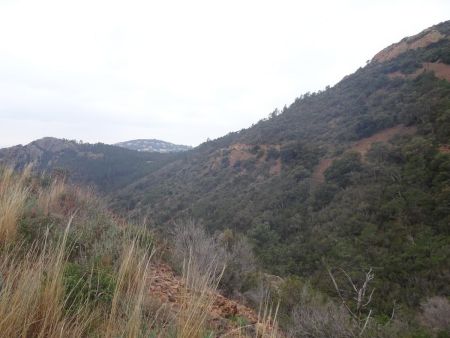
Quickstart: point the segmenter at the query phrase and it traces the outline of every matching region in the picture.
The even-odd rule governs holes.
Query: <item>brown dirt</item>
[[[384,49],[378,53],[374,56],[373,61],[382,62],[388,61],[398,56],[407,51],[426,47],[431,44],[437,42],[446,37],[436,30],[431,30],[422,36],[423,37],[418,38],[417,35],[415,36],[404,39],[398,43],[392,45]],[[424,33],[422,33],[418,35],[421,35]]]
[[[215,154],[209,161],[210,163],[207,169],[204,173],[205,174],[207,174],[209,171],[210,170],[216,171],[217,170],[221,167],[221,162],[225,155],[224,156],[225,149],[219,149]]]
[[[438,150],[439,150],[440,153],[446,154],[450,154],[450,145],[441,145]]]
[[[360,153],[364,157],[370,149],[374,143],[379,142],[387,142],[395,136],[402,135],[410,135],[416,132],[416,127],[407,127],[403,125],[397,125],[397,126],[385,129],[369,137],[361,139],[355,143],[350,147],[349,151],[354,151]],[[323,183],[325,181],[324,172],[330,167],[332,163],[336,158],[326,158],[321,160],[319,164],[315,168],[313,172],[312,177],[313,182],[319,183]]]
[[[174,273],[171,267],[163,263],[153,263],[150,268],[150,294],[154,297],[161,303],[175,311],[177,310],[182,302],[183,293],[185,286],[182,279]],[[217,322],[226,322],[229,329],[235,328],[235,324],[227,319],[238,316],[245,318],[249,323],[254,324],[258,322],[258,316],[256,312],[249,308],[225,297],[216,292],[214,295],[215,299],[210,316],[209,322],[213,324]]]
[[[350,150],[358,152],[364,157],[368,151],[371,147],[373,143],[380,142],[386,142],[395,136],[400,135],[410,135],[416,132],[416,127],[407,127],[403,125],[399,125],[394,127],[386,129],[375,134],[369,137],[362,139],[358,141],[352,146]]]
[[[254,157],[249,151],[251,147],[250,145],[244,144],[235,144],[231,146],[230,147],[229,162],[231,166],[233,166],[239,161],[244,161]]]
[[[319,183],[323,183],[325,180],[324,172],[330,167],[334,159],[332,158],[325,158],[320,161],[320,162],[315,168],[312,175],[312,180],[315,182]]]
[[[445,80],[450,81],[450,65],[442,63],[424,63],[422,68],[426,71],[433,71],[435,75],[437,78]]]
[[[450,65],[445,64],[437,62],[438,63],[423,63],[421,68],[415,72],[411,74],[405,74],[399,71],[393,72],[388,74],[388,77],[392,79],[398,78],[409,79],[413,79],[425,72],[432,71],[437,78],[445,80],[450,81]]]
[[[279,175],[281,172],[282,166],[281,159],[277,159],[274,165],[270,168],[269,173],[271,175]]]
[[[95,160],[104,158],[104,154],[102,153],[94,154],[96,153],[88,152],[82,152],[78,153],[78,156],[83,157],[83,156],[88,158],[91,159]]]
[[[388,74],[387,75],[390,79],[401,78],[403,79],[408,77],[407,75],[399,71],[396,71]]]
[[[252,154],[251,149],[255,146],[253,145],[237,143],[225,148],[221,149],[215,152],[215,154],[210,158],[209,165],[205,168],[204,172],[205,176],[211,170],[218,170],[221,166],[223,158],[228,157],[229,165],[232,167],[240,161],[245,161],[251,159],[256,158],[257,154]],[[267,161],[267,153],[270,148],[274,148],[279,151],[282,145],[276,144],[264,144],[259,146],[260,150],[264,152],[262,156],[257,159],[256,164],[258,166],[260,166]],[[279,175],[281,171],[282,167],[281,160],[277,160],[271,167],[269,170],[269,175]]]

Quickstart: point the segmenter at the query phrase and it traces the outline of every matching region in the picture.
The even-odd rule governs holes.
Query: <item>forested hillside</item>
[[[266,119],[245,130],[230,134],[177,156],[175,160],[119,191],[114,197],[113,206],[136,216],[148,216],[159,228],[169,226],[174,220],[185,217],[202,219],[211,232],[227,229],[246,234],[252,242],[259,261],[266,269],[282,276],[293,275],[309,279],[320,289],[333,294],[334,290],[324,265],[343,268],[353,277],[372,266],[375,276],[376,291],[374,301],[378,316],[389,315],[395,302],[405,309],[415,308],[428,297],[449,294],[450,218],[450,22],[444,22],[389,47],[375,56],[373,60],[331,88],[315,93],[305,93],[281,111],[275,111]]]
[[[20,145],[8,148],[0,149],[0,164],[12,166],[18,169],[23,169],[27,164],[32,163],[35,171],[66,176],[73,182],[94,186],[103,192],[110,192],[126,185],[158,168],[171,159],[169,155],[154,153],[140,152],[100,143],[92,144],[54,138],[46,137],[24,146]]]
[[[282,304],[280,312],[290,324],[301,322],[290,312],[302,302],[294,296],[303,295],[305,290],[338,299],[346,296],[335,292],[350,279],[361,285],[366,277],[375,289],[370,304],[372,312],[366,307],[360,312],[371,315],[380,326],[392,321],[393,317],[407,318],[405,325],[413,327],[415,315],[424,304],[448,304],[450,265],[450,20],[387,47],[364,66],[335,85],[319,92],[303,94],[281,110],[276,110],[251,127],[205,143],[189,151],[173,154],[146,153],[102,144],[93,145],[47,138],[29,144],[0,150],[0,162],[22,168],[32,161],[35,169],[70,178],[74,182],[94,185],[108,197],[112,209],[138,221],[147,220],[151,226],[167,234],[180,219],[200,220],[210,233],[228,245],[238,238],[248,238],[260,266],[266,271],[286,278],[281,292]],[[339,317],[327,317],[328,323],[340,322],[339,309],[315,296],[308,296],[323,314],[331,311]],[[255,285],[245,279],[229,277],[229,283],[242,294]]]

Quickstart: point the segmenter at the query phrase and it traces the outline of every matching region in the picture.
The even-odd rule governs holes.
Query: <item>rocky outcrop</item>
[[[164,263],[153,263],[150,268],[150,281],[149,292],[162,303],[167,304],[174,308],[176,310],[182,302],[183,293],[186,289],[182,278],[176,275],[171,267]],[[210,315],[210,320],[215,321],[237,317],[245,318],[247,322],[254,324],[258,321],[258,315],[251,309],[233,300],[227,298],[215,292],[214,297],[215,298]]]
[[[434,29],[430,29],[423,32],[415,36],[406,38],[397,43],[390,46],[384,49],[378,53],[373,57],[373,61],[382,62],[388,61],[395,58],[409,50],[414,50],[420,48],[424,48],[431,44],[439,41],[446,37],[438,31]]]

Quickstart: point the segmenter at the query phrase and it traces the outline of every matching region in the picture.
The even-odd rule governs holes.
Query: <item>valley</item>
[[[47,235],[55,238],[67,238],[73,250],[67,258],[66,272],[57,275],[57,281],[68,280],[86,299],[86,314],[102,320],[92,320],[92,331],[99,335],[105,327],[117,336],[138,337],[143,321],[156,318],[146,333],[153,337],[246,337],[448,337],[450,279],[450,21],[446,21],[400,41],[379,52],[371,61],[333,86],[317,92],[302,94],[281,111],[271,114],[250,127],[201,144],[194,148],[153,140],[136,140],[114,145],[84,143],[48,137],[23,145],[0,149],[0,164],[23,174],[14,174],[3,168],[0,190],[0,225],[6,224],[10,194],[23,192],[17,215],[11,218],[14,232],[0,231],[0,241],[6,251],[17,241],[24,241],[32,257],[33,249],[45,254],[45,248],[34,249],[32,240]],[[0,278],[6,269],[27,281],[28,275],[21,276],[11,253],[11,260],[0,261]],[[38,279],[44,286],[50,257],[59,257],[55,250],[40,259],[44,267]],[[64,327],[62,284],[56,308],[57,327]],[[98,290],[83,282],[89,274],[98,280]],[[0,298],[0,313],[7,314],[6,300]],[[131,302],[120,307],[115,302],[118,296]],[[69,218],[73,229],[64,234],[64,225]],[[438,324],[430,320],[430,308],[434,309]],[[74,314],[69,323],[85,320]],[[126,331],[116,328],[114,321],[121,322]],[[40,333],[47,336],[49,328],[42,326]],[[9,286],[18,283],[5,275]],[[129,262],[133,269],[122,273]],[[181,335],[186,326],[193,330]],[[135,305],[139,316],[130,310]],[[368,301],[362,308],[361,297]]]

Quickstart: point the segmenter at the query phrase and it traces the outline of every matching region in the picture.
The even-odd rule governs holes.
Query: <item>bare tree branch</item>
[[[330,279],[331,278],[335,288],[342,302],[342,303],[354,319],[358,320],[358,317],[353,312],[347,304],[347,303],[341,292],[335,279],[329,268],[327,267],[328,274],[330,275]]]
[[[361,286],[360,287],[356,284],[348,273],[343,269],[339,269],[347,279],[350,288],[355,295],[345,298],[343,293],[339,287],[335,277],[328,266],[324,264],[340,299],[345,308],[351,316],[359,328],[359,333],[358,337],[361,337],[368,327],[372,313],[372,309],[370,309],[368,314],[364,315],[365,309],[371,303],[375,289],[369,290],[370,283],[374,278],[373,268],[371,268],[364,274],[365,278]],[[349,304],[349,299],[354,302],[354,307]],[[352,307],[356,309],[352,311]]]
[[[360,332],[360,337],[363,334],[366,328],[368,323],[371,316],[372,310],[370,310],[368,315],[366,319],[363,327],[361,331]]]

